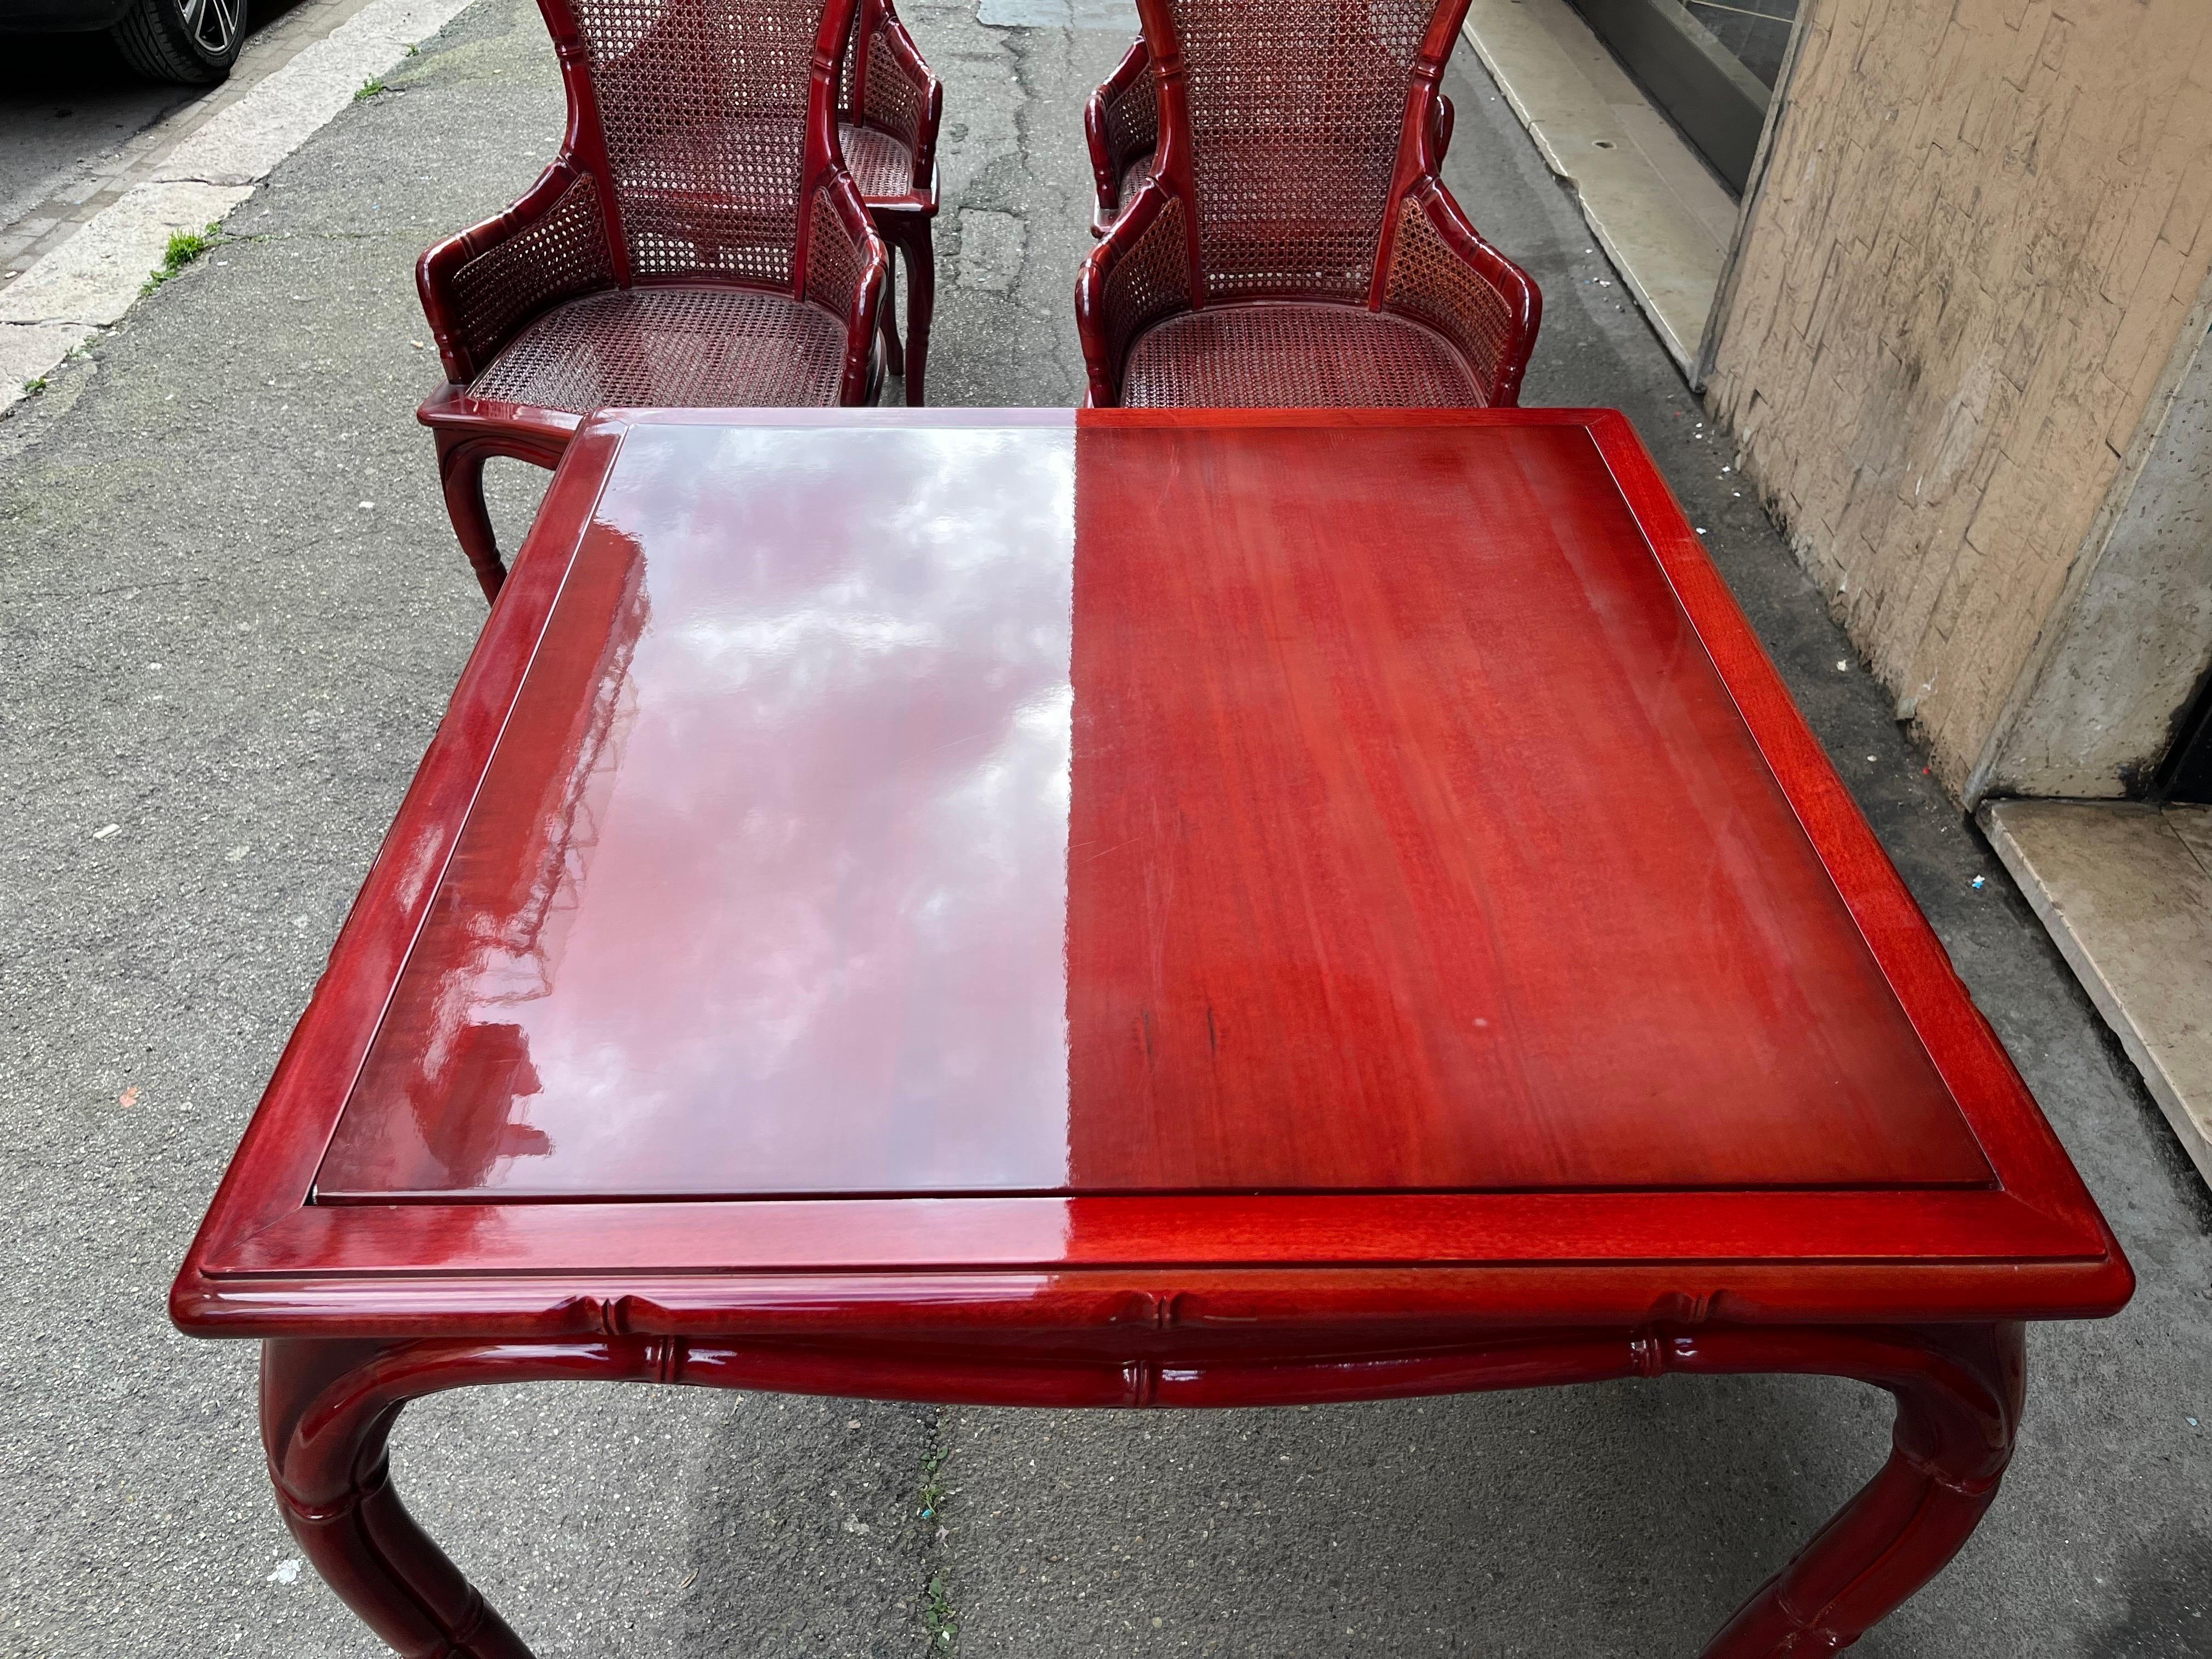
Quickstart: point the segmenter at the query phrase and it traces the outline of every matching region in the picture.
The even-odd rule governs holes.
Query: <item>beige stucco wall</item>
[[[1712,411],[1734,429],[1751,476],[1883,681],[1930,744],[1939,775],[1964,793],[2021,690],[2086,549],[2093,556],[2149,445],[2185,358],[2175,354],[2212,264],[2212,0],[1808,0],[1796,64],[1723,297],[1706,390]]]

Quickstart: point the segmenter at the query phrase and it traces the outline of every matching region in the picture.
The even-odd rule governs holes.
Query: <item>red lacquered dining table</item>
[[[458,1386],[571,1377],[1050,1407],[1236,1407],[1364,1400],[1682,1373],[1814,1372],[1863,1379],[1896,1397],[1887,1463],[1704,1650],[1732,1659],[1845,1647],[1948,1562],[1996,1495],[2024,1404],[2023,1321],[2110,1315],[2133,1287],[2112,1233],[1622,416],[1606,411],[840,411],[611,412],[573,444],[172,1292],[188,1333],[261,1339],[264,1440],[287,1523],[329,1583],[400,1653],[514,1659],[528,1650],[408,1517],[388,1479],[386,1437],[407,1401]]]

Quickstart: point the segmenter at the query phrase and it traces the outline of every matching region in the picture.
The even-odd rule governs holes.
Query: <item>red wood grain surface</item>
[[[2021,1318],[2109,1312],[2132,1283],[2109,1231],[1622,419],[1606,411],[1087,413],[775,413],[605,417],[571,452],[176,1286],[178,1317],[210,1333],[975,1328],[1066,1341],[1133,1305],[1311,1330],[1419,1317],[1516,1322]]]
[[[1075,1188],[1644,1188],[1982,1183],[1990,1171],[1654,560],[1586,428],[1559,424],[1373,427],[1355,441],[1328,426],[1092,427],[1079,448],[1068,965],[1071,1175]]]

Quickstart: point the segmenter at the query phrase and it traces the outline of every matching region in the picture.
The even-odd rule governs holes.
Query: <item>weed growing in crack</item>
[[[162,264],[150,273],[141,291],[147,295],[179,274],[223,240],[218,224],[210,222],[201,232],[177,231],[169,235]]]
[[[381,78],[371,77],[353,94],[355,102],[364,101],[375,97],[387,90],[387,84]]]
[[[955,1653],[957,1648],[958,1620],[944,1571],[946,1532],[941,1514],[949,1493],[939,1476],[951,1453],[949,1409],[939,1409],[933,1442],[922,1460],[922,1478],[919,1492],[919,1517],[925,1529],[924,1557],[931,1563],[923,1597],[923,1618],[933,1655]]]
[[[935,1521],[939,1506],[945,1494],[939,1480],[939,1474],[950,1454],[950,1448],[940,1441],[923,1459],[923,1482],[920,1494],[921,1504],[921,1517],[926,1521]]]
[[[941,1576],[933,1574],[927,1582],[924,1608],[924,1622],[930,1634],[933,1653],[951,1653],[957,1650],[957,1616]]]
[[[26,396],[37,396],[48,388],[49,381],[47,378],[42,376],[27,380],[21,383],[21,390]]]

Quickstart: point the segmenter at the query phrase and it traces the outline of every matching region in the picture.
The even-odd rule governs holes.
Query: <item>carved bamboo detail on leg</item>
[[[1735,1330],[1680,1339],[1669,1368],[1686,1371],[1808,1372],[1849,1376],[1884,1388],[1898,1401],[1892,1453],[1883,1468],[1781,1571],[1765,1583],[1705,1650],[1704,1659],[1749,1659],[1840,1652],[1925,1584],[1957,1553],[1993,1500],[2014,1447],[2025,1390],[2024,1333],[2018,1322],[1959,1328],[1786,1333],[1786,1342]]]
[[[456,1387],[550,1380],[629,1381],[991,1405],[1223,1407],[1428,1395],[1662,1375],[1794,1372],[1845,1376],[1886,1389],[1899,1401],[1893,1453],[1882,1470],[1712,1640],[1704,1659],[1769,1659],[1840,1651],[1917,1589],[1955,1554],[1993,1498],[2013,1445],[2025,1384],[2021,1327],[1998,1325],[1910,1328],[1698,1328],[1690,1330],[1516,1332],[1449,1351],[1311,1360],[1252,1356],[1187,1364],[1170,1354],[1016,1356],[911,1345],[834,1349],[631,1335],[544,1341],[271,1340],[264,1345],[262,1425],[272,1480],[288,1525],[308,1559],[339,1596],[405,1659],[529,1659],[529,1649],[410,1517],[389,1480],[386,1443],[408,1401]]]

